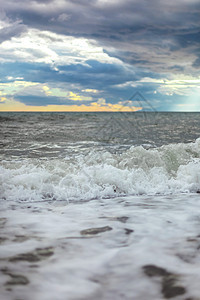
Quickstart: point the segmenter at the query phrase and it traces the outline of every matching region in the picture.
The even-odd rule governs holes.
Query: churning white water
[[[0,168],[1,198],[9,200],[39,201],[43,200],[41,199],[75,201],[96,199],[114,197],[122,195],[141,195],[172,194],[188,192],[196,192],[200,187],[200,139],[197,139],[194,143],[184,144],[183,143],[167,145],[158,148],[146,149],[141,146],[133,146],[122,153],[113,154],[104,150],[96,152],[92,150],[90,153],[57,159],[47,159],[43,160],[28,158],[24,160],[7,161],[3,161]]]
[[[126,300],[199,299],[200,295],[199,283],[200,279],[200,194],[200,129],[199,114],[150,114],[146,116],[139,114],[24,114],[1,114],[1,130],[4,137],[2,141],[0,172],[0,291],[2,299],[8,300],[25,299],[92,300],[109,299]],[[112,123],[118,126],[117,130],[112,130]],[[126,125],[127,120],[129,126],[120,126],[121,122]]]

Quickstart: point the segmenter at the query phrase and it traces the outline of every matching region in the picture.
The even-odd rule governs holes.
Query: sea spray
[[[105,150],[99,151],[93,151],[84,156],[80,154],[74,155],[70,158],[68,157],[49,160],[31,159],[3,161],[0,168],[1,198],[8,200],[38,201],[43,199],[66,200],[70,201],[83,200],[88,200],[96,198],[103,198],[139,194],[148,194],[146,195],[191,192],[196,192],[200,187],[200,138],[193,143],[183,144],[184,143],[166,145],[158,148],[145,149],[143,146],[132,147],[126,151],[113,154]]]

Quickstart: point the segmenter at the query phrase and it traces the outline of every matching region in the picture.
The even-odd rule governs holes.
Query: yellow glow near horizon
[[[3,112],[119,112],[117,111],[123,112],[127,112],[138,111],[142,109],[142,107],[132,107],[124,106],[120,104],[113,104],[107,103],[109,104],[103,103],[93,102],[88,106],[84,104],[80,105],[81,106],[75,105],[59,105],[37,106],[28,106],[22,103],[16,101],[12,99],[7,99],[2,103],[0,105],[0,111]]]
[[[54,112],[52,111],[60,112],[82,112],[93,112],[104,111],[111,112],[124,111],[128,112],[133,111],[137,111],[142,109],[142,107],[129,106],[125,106],[121,101],[115,104],[106,103],[106,99],[100,98],[95,102],[91,96],[91,93],[94,94],[98,93],[99,91],[94,89],[90,89],[82,90],[82,92],[87,94],[78,94],[74,92],[67,90],[59,88],[54,88],[50,87],[46,84],[41,84],[37,82],[15,81],[14,82],[0,83],[0,112],[21,112],[19,111],[28,112]],[[53,105],[41,106],[27,105],[21,102],[14,99],[16,94],[20,93],[28,96],[28,95],[32,93],[34,94],[37,90],[36,98],[37,95],[46,97],[51,96],[60,97],[63,101],[63,105]],[[67,105],[65,101],[69,99],[73,101],[71,105]],[[90,105],[85,105],[84,101],[90,101]],[[78,105],[76,103],[78,100],[79,104],[81,100],[84,104]]]

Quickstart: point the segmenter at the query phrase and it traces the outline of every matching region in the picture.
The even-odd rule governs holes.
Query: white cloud
[[[24,80],[24,78],[22,77],[18,77],[8,76],[5,78],[9,81],[13,81]]]
[[[5,95],[3,96],[10,95],[14,95],[25,90],[29,88],[34,87],[33,89],[35,89],[35,87],[39,85],[39,83],[23,81],[20,81],[16,80],[16,81],[5,83],[0,83],[0,85],[1,95]]]
[[[169,95],[174,95],[174,94],[186,96],[186,95],[190,95],[194,93],[197,93],[200,86],[200,75],[199,77],[195,77],[191,76],[179,75],[181,76],[172,76],[170,77],[172,78],[163,80],[163,84],[160,84],[157,90],[159,92],[162,94]]]
[[[103,48],[97,44],[94,40],[89,40],[85,38],[77,38],[70,36],[66,36],[57,34],[47,31],[40,31],[36,29],[29,29],[28,31],[19,37],[14,37],[10,40],[3,42],[0,46],[0,62],[11,61],[19,61],[35,63],[41,63],[50,64],[56,67],[60,65],[81,64],[86,64],[86,60],[96,60],[102,63],[122,63],[119,59],[111,57],[108,54],[104,53]]]
[[[85,89],[83,90],[81,91],[83,92],[96,94],[97,93],[99,93],[99,91],[95,89]]]
[[[175,94],[184,96],[199,93],[200,85],[200,76],[194,77],[196,76],[187,76],[182,74],[180,75],[172,75],[168,77],[170,78],[160,78],[160,79],[145,77],[137,81],[129,81],[123,84],[117,85],[116,86],[116,87],[121,88],[131,87],[138,88],[145,85],[145,86],[149,85],[152,86],[152,84],[157,87],[157,88],[152,91],[155,94],[159,93],[165,95],[171,96]]]
[[[70,15],[63,13],[59,15],[57,19],[59,22],[64,22],[70,19]]]
[[[84,101],[89,102],[93,100],[93,98],[86,93],[79,93],[71,91],[70,88],[65,88],[61,87],[59,88],[52,86],[48,84],[43,84],[38,82],[34,82],[22,81],[15,80],[10,82],[4,83],[0,83],[0,96],[1,102],[5,101],[6,97],[12,97],[10,96],[16,97],[17,95],[24,96],[34,96],[38,97],[39,96],[48,97],[48,96],[52,97],[56,97],[61,99],[64,101],[68,100],[77,101]]]

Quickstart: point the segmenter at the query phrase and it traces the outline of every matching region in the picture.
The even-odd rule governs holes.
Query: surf
[[[58,200],[75,201],[131,195],[139,195],[144,194],[148,195],[182,193],[192,193],[197,192],[200,188],[200,139],[192,143],[182,143],[165,145],[157,148],[146,149],[142,146],[133,146],[121,153],[112,153],[107,150],[96,151],[92,151],[86,154],[77,153],[71,157],[60,158],[56,159],[29,159],[2,161],[0,168],[0,174],[1,198],[7,200],[36,201],[48,199],[51,200]]]

